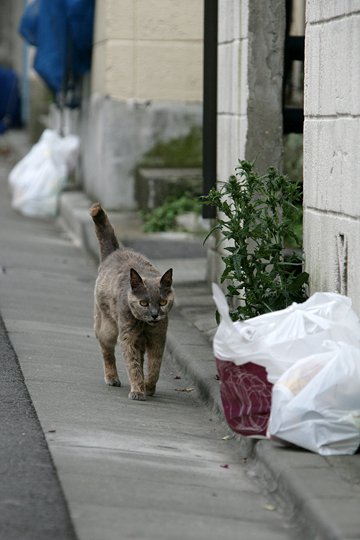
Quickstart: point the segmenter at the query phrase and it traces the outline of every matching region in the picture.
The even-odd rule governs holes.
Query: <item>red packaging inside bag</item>
[[[247,436],[266,436],[266,432],[269,419],[271,406],[272,384],[267,380],[267,376],[265,368],[256,364],[248,363],[239,366],[229,361],[223,361],[216,358],[216,363],[220,381],[220,393],[225,417],[231,429],[237,433]]]

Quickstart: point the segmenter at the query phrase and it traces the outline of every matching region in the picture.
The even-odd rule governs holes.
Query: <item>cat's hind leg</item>
[[[103,314],[96,305],[95,312],[95,334],[99,342],[102,352],[104,364],[104,381],[110,386],[116,386],[120,387],[121,383],[117,371],[116,365],[115,348],[118,336],[118,331],[117,324],[111,319]]]

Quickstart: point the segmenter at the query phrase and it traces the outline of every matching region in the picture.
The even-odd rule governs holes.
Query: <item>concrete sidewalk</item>
[[[299,521],[306,539],[315,538],[330,540],[360,539],[360,452],[353,456],[336,456],[324,457],[299,449],[287,448],[272,441],[250,439],[240,436],[236,436],[240,456],[254,465],[255,474],[264,487],[281,505],[286,507],[285,513]],[[179,242],[179,258],[154,260],[157,266],[164,271],[170,266],[174,267],[177,298],[175,312],[169,327],[167,350],[173,360],[197,387],[202,400],[224,421],[211,343],[216,326],[214,315],[214,305],[209,286],[206,282],[206,258],[183,259],[181,252],[181,236],[173,235],[172,243]],[[61,215],[65,225],[80,233],[76,239],[97,258],[97,245],[91,241],[92,232],[86,214],[79,216],[79,207],[88,208],[90,202],[83,193],[64,193],[61,198]],[[136,237],[138,247],[150,258],[153,251],[154,236],[142,236],[135,223],[131,229],[126,226],[127,219],[119,213],[111,215],[119,239],[129,246]],[[160,234],[157,238],[158,244],[168,241],[169,236]],[[78,226],[73,226],[77,215]]]
[[[139,403],[118,400],[122,390],[105,387],[101,379],[98,350],[92,327],[92,291],[96,269],[93,258],[97,255],[97,244],[88,212],[90,201],[80,192],[66,192],[61,196],[60,215],[63,230],[43,221],[24,218],[11,211],[7,187],[2,177],[0,187],[0,265],[3,265],[0,280],[1,311],[63,486],[77,534],[81,540],[124,538],[210,538],[232,538],[238,529],[242,538],[267,539],[290,538],[301,527],[300,539],[360,539],[360,455],[325,458],[300,450],[289,449],[265,440],[256,442],[239,436],[225,442],[222,438],[229,433],[223,420],[211,340],[215,328],[213,302],[205,280],[206,260],[200,244],[188,238],[143,236],[133,215],[111,214],[120,240],[139,249],[150,256],[161,270],[174,267],[177,301],[169,326],[167,354],[177,365],[182,379],[176,381],[171,363],[166,362],[158,397],[151,402],[152,408],[141,405],[144,417],[139,420]],[[140,513],[129,503],[128,497],[136,500],[144,513],[146,496],[151,502],[148,534],[139,526],[137,535],[129,526],[129,516],[136,525]],[[175,384],[185,390],[195,386],[210,412],[204,413],[191,392],[174,392]],[[258,509],[255,497],[259,484],[271,502]],[[178,246],[179,257],[167,258],[169,242]],[[288,527],[287,532],[278,525],[279,514],[269,511],[277,506]],[[248,503],[240,502],[239,478],[244,485]],[[163,493],[159,495],[151,491],[161,476]],[[160,475],[157,480],[150,478],[147,463]],[[117,492],[117,485],[128,484],[129,494]],[[195,511],[196,501],[208,492],[210,497],[200,501],[200,508]],[[178,493],[167,489],[168,482],[178,485]],[[229,473],[225,489],[220,471]],[[163,528],[155,528],[151,519],[154,515]],[[224,423],[217,426],[213,413]],[[214,492],[221,494],[214,506]],[[181,413],[177,412],[177,403],[181,403]],[[174,424],[169,428],[169,414]],[[85,247],[81,252],[76,245]]]
[[[0,159],[0,308],[12,347],[5,342],[6,333],[0,333],[1,442],[0,447],[3,469],[0,492],[0,537],[7,540],[70,539],[76,535],[79,540],[213,540],[234,538],[240,533],[249,540],[285,540],[297,538],[297,526],[276,510],[272,499],[248,475],[239,458],[237,441],[227,438],[227,430],[200,400],[192,382],[180,373],[166,355],[156,394],[145,402],[128,400],[129,386],[123,364],[119,358],[119,372],[123,384],[121,388],[109,387],[104,384],[100,350],[93,331],[93,293],[97,264],[89,254],[75,245],[68,233],[52,220],[28,219],[11,210],[7,181],[8,164]],[[173,312],[172,326],[181,325],[181,313]],[[159,249],[162,264],[168,266],[164,251]],[[194,255],[193,246],[186,248],[189,257]],[[16,382],[21,387],[15,391]],[[16,371],[17,361],[21,369]]]

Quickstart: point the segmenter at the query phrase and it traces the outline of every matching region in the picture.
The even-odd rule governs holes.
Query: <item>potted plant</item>
[[[303,302],[307,297],[308,274],[302,270],[303,261],[300,239],[295,226],[301,198],[300,184],[291,181],[272,167],[262,176],[255,171],[254,164],[247,161],[240,161],[234,175],[230,177],[228,182],[222,182],[217,189],[213,189],[202,199],[203,203],[213,205],[218,210],[215,224],[207,236],[215,233],[221,242],[225,242],[222,259],[224,263],[224,269],[220,279],[226,286],[230,314],[233,321],[248,319],[267,312],[280,310],[295,302]],[[272,384],[268,381],[266,368],[251,362],[238,365],[230,360],[216,357],[216,362],[220,383],[220,392],[226,420],[233,431],[248,436],[262,436],[266,435],[271,406]]]
[[[221,182],[217,189],[213,188],[207,196],[202,197],[202,203],[215,206],[218,212],[215,224],[205,239],[220,230],[220,242],[225,241],[223,260],[225,266],[220,281],[226,284],[227,296],[230,300],[230,313],[233,320],[243,320],[267,312],[282,309],[294,302],[303,302],[307,297],[308,274],[302,270],[303,262],[301,241],[294,225],[299,209],[301,198],[301,192],[299,183],[291,181],[271,166],[263,176],[257,173],[252,162],[239,161],[239,165],[227,182]]]

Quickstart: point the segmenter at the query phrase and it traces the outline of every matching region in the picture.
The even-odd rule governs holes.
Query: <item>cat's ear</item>
[[[167,270],[161,278],[160,282],[160,286],[165,289],[170,289],[172,285],[173,268],[169,268],[171,269]]]
[[[132,290],[135,291],[139,289],[140,288],[144,287],[144,285],[143,281],[141,277],[135,269],[131,268],[130,271],[130,282]]]

